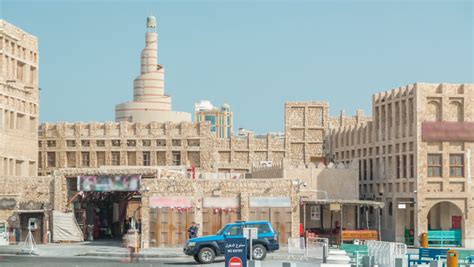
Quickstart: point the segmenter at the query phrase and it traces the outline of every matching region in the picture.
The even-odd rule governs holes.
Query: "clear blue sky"
[[[159,45],[159,60],[166,68],[165,91],[173,96],[174,110],[193,112],[194,102],[207,98],[217,105],[227,100],[234,112],[234,125],[255,130],[259,133],[283,130],[283,103],[288,100],[326,100],[330,102],[331,114],[338,114],[342,107],[351,115],[358,107],[371,114],[371,97],[373,93],[420,81],[431,82],[472,83],[474,79],[473,1],[422,1],[417,3],[365,1],[205,1],[101,2],[82,1],[78,3],[31,1],[0,1],[0,17],[39,37],[40,53],[41,121],[114,121],[114,105],[132,99],[132,81],[139,73],[139,56],[144,44],[145,20],[151,9],[158,19]]]

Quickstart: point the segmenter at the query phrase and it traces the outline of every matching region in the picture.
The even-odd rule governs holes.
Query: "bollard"
[[[421,240],[420,244],[421,242],[421,247],[424,248],[428,248],[428,234],[426,233],[422,233],[421,236]]]
[[[254,260],[248,260],[248,265],[246,266],[251,267],[261,267],[261,261],[257,260],[258,261]]]
[[[449,249],[447,253],[447,267],[457,267],[458,265],[458,261],[459,253],[456,251],[452,249]]]
[[[296,267],[296,263],[292,262],[283,262],[282,265],[282,267]]]

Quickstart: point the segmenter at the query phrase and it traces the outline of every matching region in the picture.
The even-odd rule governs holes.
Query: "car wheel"
[[[266,248],[262,245],[261,244],[257,244],[253,246],[252,251],[252,259],[257,260],[264,260],[266,256],[267,252]]]
[[[214,262],[215,257],[215,253],[213,249],[206,247],[204,248],[203,248],[199,251],[198,256],[199,263],[204,264],[206,264]]]

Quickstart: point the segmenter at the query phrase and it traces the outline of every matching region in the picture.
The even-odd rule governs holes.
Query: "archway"
[[[427,215],[429,246],[462,246],[462,240],[464,236],[464,222],[465,218],[462,210],[458,206],[451,202],[447,201],[441,201],[432,206]]]

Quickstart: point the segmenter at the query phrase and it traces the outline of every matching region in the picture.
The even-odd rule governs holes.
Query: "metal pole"
[[[360,229],[360,207],[356,205],[355,208],[356,206],[356,228],[359,229]]]
[[[340,230],[339,228],[340,234],[340,246],[343,242],[343,206],[341,203],[340,218],[341,222],[340,223]]]
[[[368,208],[366,205],[365,209],[366,221],[367,226],[367,230],[370,230],[369,221],[368,212]]]
[[[377,208],[378,220],[378,240],[381,241],[381,209],[379,208]]]
[[[303,221],[303,234],[306,239],[306,204],[307,203],[303,202],[303,218],[304,216]]]
[[[250,228],[246,228],[248,229],[248,235],[250,242],[250,261],[252,261],[252,255],[253,257],[252,253],[253,255],[252,246],[252,240],[253,242],[251,234],[251,230]]]

